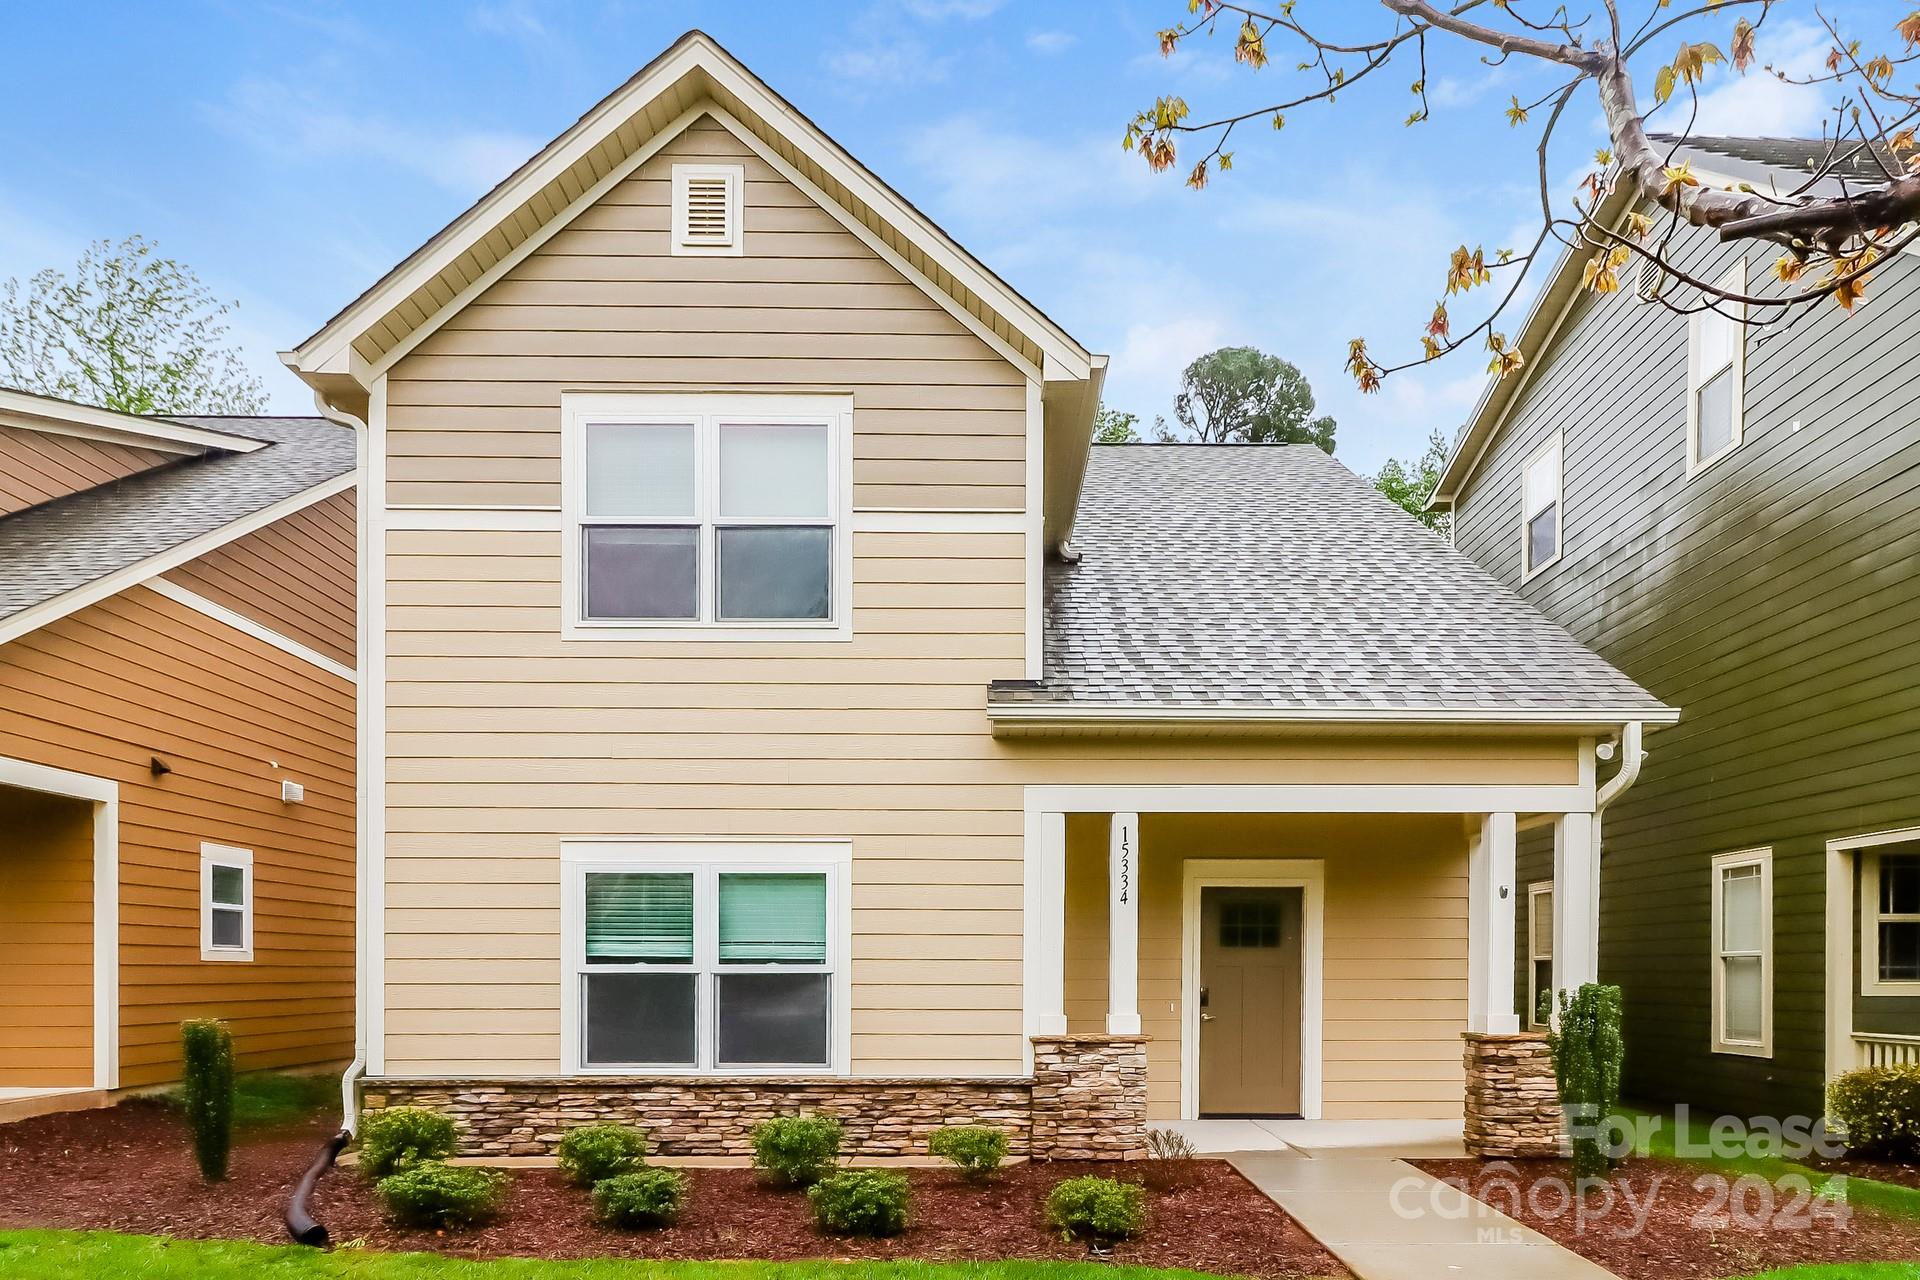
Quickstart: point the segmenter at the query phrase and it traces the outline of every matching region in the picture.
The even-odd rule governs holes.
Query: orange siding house
[[[321,1067],[351,1058],[354,1038],[356,449],[352,430],[320,418],[143,418],[0,389],[0,831],[0,965],[0,1118],[109,1100],[115,1090],[161,1085],[178,1078],[178,1024],[189,1017],[220,1016],[233,1026],[240,1069]]]

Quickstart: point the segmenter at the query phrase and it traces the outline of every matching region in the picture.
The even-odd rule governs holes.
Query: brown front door
[[[1199,967],[1199,1112],[1201,1116],[1282,1116],[1300,1113],[1302,892],[1299,888],[1203,887],[1201,893]]]

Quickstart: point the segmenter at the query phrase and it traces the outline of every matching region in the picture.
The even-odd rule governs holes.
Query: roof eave
[[[1484,708],[1319,708],[1184,706],[1176,704],[1105,706],[989,702],[987,711],[996,735],[1026,730],[1087,731],[1124,729],[1217,731],[1224,728],[1281,730],[1315,728],[1465,730],[1554,730],[1566,732],[1610,732],[1632,722],[1655,728],[1677,724],[1681,711],[1672,707],[1562,708],[1495,710]]]
[[[248,453],[267,447],[267,441],[177,422],[167,418],[131,414],[8,388],[0,388],[0,423],[52,434],[71,435],[190,456],[211,452]]]

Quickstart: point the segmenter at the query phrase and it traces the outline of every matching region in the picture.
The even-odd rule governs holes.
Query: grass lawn
[[[1849,1263],[1800,1266],[1766,1272],[1744,1280],[1920,1280],[1920,1262],[1873,1262],[1869,1263]]]
[[[277,1128],[301,1123],[318,1113],[340,1105],[339,1076],[331,1073],[299,1074],[261,1072],[237,1076],[235,1080],[234,1121],[238,1129]],[[177,1092],[171,1098],[177,1104],[180,1098]]]
[[[1089,1263],[1018,1261],[982,1263],[862,1262],[675,1262],[616,1259],[553,1262],[524,1259],[465,1261],[424,1254],[387,1254],[344,1249],[326,1252],[298,1247],[214,1241],[190,1241],[104,1232],[0,1231],[0,1280],[389,1280],[630,1280],[642,1274],[650,1280],[1196,1280],[1202,1273]],[[1872,1275],[1871,1280],[1911,1280],[1910,1271]]]

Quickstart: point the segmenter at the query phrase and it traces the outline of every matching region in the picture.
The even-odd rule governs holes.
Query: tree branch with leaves
[[[1278,47],[1294,51],[1293,80],[1254,108],[1197,118],[1181,96],[1162,96],[1128,123],[1124,143],[1157,172],[1185,167],[1188,185],[1199,190],[1235,163],[1228,144],[1240,128],[1261,120],[1281,131],[1291,111],[1323,105],[1411,60],[1409,129],[1433,119],[1427,81],[1429,45],[1448,40],[1476,49],[1489,68],[1524,58],[1553,73],[1551,90],[1525,103],[1515,94],[1502,112],[1514,129],[1540,118],[1536,172],[1541,218],[1537,234],[1525,249],[1456,248],[1446,266],[1442,295],[1407,358],[1380,359],[1364,337],[1349,343],[1347,366],[1362,391],[1375,391],[1385,377],[1472,346],[1489,352],[1488,371],[1505,377],[1524,363],[1500,325],[1550,241],[1587,256],[1582,285],[1598,294],[1618,291],[1623,270],[1638,259],[1662,279],[1648,299],[1679,313],[1713,308],[1744,324],[1763,326],[1789,320],[1829,300],[1849,310],[1865,295],[1875,264],[1920,238],[1920,84],[1903,84],[1920,60],[1920,9],[1894,24],[1889,51],[1870,53],[1822,12],[1817,16],[1832,45],[1821,74],[1797,77],[1768,66],[1761,70],[1789,84],[1824,86],[1836,103],[1804,182],[1788,191],[1763,191],[1748,183],[1709,187],[1682,154],[1698,118],[1700,85],[1712,66],[1724,64],[1742,76],[1753,70],[1757,34],[1781,0],[1642,0],[1638,26],[1623,22],[1621,0],[1605,0],[1585,17],[1549,0],[1466,0],[1447,9],[1425,0],[1379,0],[1379,29],[1368,38],[1330,37],[1334,14],[1347,21],[1362,7],[1353,0],[1279,0],[1265,5],[1189,0],[1187,19],[1158,33],[1160,52],[1170,55],[1195,36],[1231,31],[1235,60],[1254,74],[1268,68]],[[1778,248],[1773,291],[1755,293],[1694,275],[1681,260],[1679,233],[1686,228],[1710,228],[1722,242],[1757,242]],[[1609,138],[1575,195],[1556,199],[1548,153],[1571,108],[1590,89]],[[1479,288],[1493,292],[1494,302],[1471,328],[1456,329],[1449,300]],[[1655,57],[1656,45],[1676,51],[1656,65],[1651,109],[1643,109],[1629,66]],[[1670,292],[1669,279],[1690,287]]]

